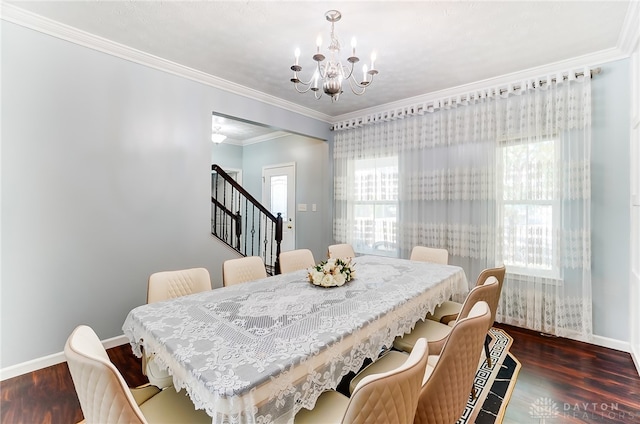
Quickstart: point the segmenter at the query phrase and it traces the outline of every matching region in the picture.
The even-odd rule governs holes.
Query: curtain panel
[[[335,198],[334,239],[338,242],[351,243],[358,253],[378,253],[407,258],[415,244],[448,249],[451,263],[464,267],[471,285],[483,268],[505,264],[507,271],[497,315],[498,321],[589,342],[592,336],[590,235],[591,89],[589,76],[557,82],[528,83],[511,95],[478,96],[469,104],[336,132],[334,148],[335,176],[334,182]]]

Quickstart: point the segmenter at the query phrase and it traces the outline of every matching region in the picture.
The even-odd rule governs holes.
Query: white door
[[[295,163],[289,163],[287,164],[275,165],[263,168],[263,204],[275,217],[280,212],[283,219],[283,239],[281,245],[281,251],[295,250]]]

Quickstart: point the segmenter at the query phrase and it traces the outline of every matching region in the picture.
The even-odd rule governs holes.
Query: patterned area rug
[[[462,417],[455,424],[493,424],[502,423],[505,411],[515,384],[519,370],[521,366],[517,359],[508,352],[513,340],[507,333],[500,329],[493,328],[489,331],[493,339],[490,345],[490,352],[492,367],[487,367],[486,360],[477,372],[474,383],[478,395],[474,400],[470,397]]]

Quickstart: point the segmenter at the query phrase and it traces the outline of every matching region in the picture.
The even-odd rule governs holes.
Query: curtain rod
[[[539,86],[533,88],[538,88],[546,84],[551,83],[557,83],[557,75],[556,77],[546,78],[547,79],[537,78],[531,82]],[[562,81],[573,80],[585,76],[585,71],[576,71],[578,72],[573,72],[566,75],[562,74]],[[592,78],[602,72],[600,67],[599,67],[588,70],[590,78]],[[518,85],[513,85],[513,90],[515,91],[521,89],[522,87]],[[509,89],[500,89],[500,94],[506,93]],[[575,76],[571,79],[571,74]]]
[[[586,67],[582,70],[557,72],[544,77],[527,78],[515,83],[500,84],[500,88],[496,86],[489,88],[474,90],[464,94],[446,97],[438,99],[362,116],[335,123],[331,126],[332,131],[348,130],[370,124],[404,118],[408,116],[421,115],[434,112],[441,109],[467,105],[471,102],[480,100],[484,98],[492,98],[497,96],[505,98],[511,95],[518,95],[524,90],[541,88],[548,85],[560,82],[576,80],[587,75],[592,78],[602,72],[600,67],[590,69]]]

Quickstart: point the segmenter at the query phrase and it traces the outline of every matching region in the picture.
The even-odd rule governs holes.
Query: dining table
[[[139,306],[130,311],[122,327],[136,356],[153,353],[158,364],[172,375],[175,390],[185,390],[196,408],[205,410],[214,423],[290,423],[301,408],[312,409],[321,392],[336,388],[345,376],[360,369],[367,359],[374,359],[398,337],[409,331],[439,304],[453,296],[463,296],[469,289],[465,271],[461,267],[380,256],[368,255],[353,258],[354,279],[339,287],[321,287],[310,283],[307,269]]]

